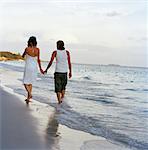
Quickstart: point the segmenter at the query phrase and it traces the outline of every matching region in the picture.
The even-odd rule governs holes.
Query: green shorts
[[[61,91],[66,89],[67,81],[67,73],[63,73],[55,72],[54,75],[55,91],[56,93],[59,92],[63,92]]]

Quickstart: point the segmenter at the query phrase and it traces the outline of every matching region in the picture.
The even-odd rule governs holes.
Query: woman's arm
[[[47,73],[48,70],[52,64],[53,61],[56,56],[57,52],[55,50],[52,54],[50,61],[45,71]]]
[[[44,71],[42,70],[40,58],[40,50],[38,48],[38,52],[37,59],[40,71],[43,75]]]
[[[26,54],[27,48],[25,48],[24,53],[22,55],[23,59],[24,58]]]
[[[72,76],[72,68],[70,55],[69,51],[65,51],[67,52],[68,63],[69,69],[69,78],[73,77]]]

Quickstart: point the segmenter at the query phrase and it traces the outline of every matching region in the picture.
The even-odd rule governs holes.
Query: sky
[[[116,64],[130,66],[135,66],[148,67],[147,31],[148,23],[147,24],[148,14],[147,10],[148,4],[147,0],[0,0],[0,51],[10,51],[18,53],[22,53],[27,45],[27,42],[30,36],[36,36],[38,44],[37,46],[40,48],[42,60],[49,60],[52,52],[56,49],[56,41],[61,40],[65,41],[65,48],[69,50],[71,54],[72,63],[95,64]]]

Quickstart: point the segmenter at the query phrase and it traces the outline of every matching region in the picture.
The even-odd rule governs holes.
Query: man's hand
[[[69,78],[73,77],[72,76],[72,73],[70,71],[69,73]]]

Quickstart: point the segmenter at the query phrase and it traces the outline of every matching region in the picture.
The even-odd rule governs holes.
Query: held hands
[[[43,68],[40,68],[40,72],[43,74],[47,74],[47,68],[44,72],[42,69]]]
[[[44,72],[41,67],[40,70],[41,74],[44,74]]]
[[[43,74],[47,74],[47,68],[44,72],[42,69],[43,68],[40,68],[40,72]],[[72,76],[72,73],[70,71],[69,73],[69,78],[73,77]]]
[[[46,71],[45,69],[44,74],[47,74],[47,70]]]

